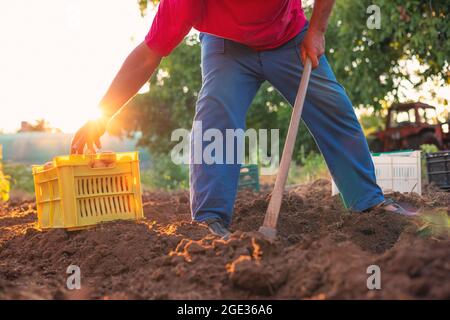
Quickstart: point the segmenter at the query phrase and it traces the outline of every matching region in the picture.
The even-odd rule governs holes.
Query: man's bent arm
[[[158,66],[162,57],[147,46],[145,42],[141,42],[128,56],[112,82],[106,93],[100,102],[100,108],[104,116],[108,119],[118,112],[139,90],[148,80]]]
[[[161,61],[162,56],[149,48],[144,41],[130,53],[105,94],[100,103],[100,108],[103,115],[98,119],[89,121],[76,132],[71,143],[71,154],[83,154],[86,144],[90,152],[95,152],[94,143],[99,148],[101,148],[100,138],[104,133],[108,122],[138,91],[148,80]]]
[[[335,2],[335,0],[315,0],[314,5],[312,16],[310,20],[310,24],[309,29],[316,30],[325,33],[327,28],[329,16],[330,16]]]

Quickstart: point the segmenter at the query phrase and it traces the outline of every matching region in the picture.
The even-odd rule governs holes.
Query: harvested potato
[[[44,170],[50,169],[53,168],[53,162],[49,161],[51,162],[46,162],[44,165]]]

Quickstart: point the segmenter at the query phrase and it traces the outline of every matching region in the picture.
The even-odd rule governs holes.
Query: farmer
[[[71,147],[71,153],[83,153],[85,146],[94,151],[94,144],[100,148],[100,137],[104,134],[107,123],[137,92],[148,80],[158,66],[162,58],[169,55],[189,32],[193,28],[200,31],[201,51],[202,86],[196,106],[195,121],[201,121],[203,131],[214,128],[224,133],[226,129],[244,129],[247,109],[262,83],[268,80],[293,106],[306,58],[311,60],[313,69],[308,88],[303,114],[303,119],[316,141],[325,159],[329,169],[343,197],[346,207],[353,211],[364,212],[376,208],[399,214],[408,214],[407,210],[394,201],[385,198],[375,179],[374,167],[365,137],[344,88],[338,83],[325,56],[325,43],[324,36],[334,0],[316,0],[310,22],[306,19],[299,0],[162,0],[147,36],[128,56],[99,105],[102,112],[101,118],[87,122],[74,136]],[[224,237],[228,237],[239,176],[240,164],[219,164],[193,163],[191,151],[190,178],[191,206],[193,220],[206,223],[212,233]]]

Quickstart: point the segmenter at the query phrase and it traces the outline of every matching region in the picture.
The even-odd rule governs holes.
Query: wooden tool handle
[[[311,70],[311,62],[308,57],[305,64],[303,73],[296,98],[290,121],[288,132],[283,151],[279,169],[276,179],[275,184],[268,207],[266,213],[263,225],[263,227],[268,228],[275,229],[277,222],[281,205],[283,193],[286,182],[295,144],[302,112]]]

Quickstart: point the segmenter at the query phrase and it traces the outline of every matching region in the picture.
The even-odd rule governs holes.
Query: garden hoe
[[[283,193],[285,186],[292,157],[299,125],[303,108],[306,93],[311,71],[311,62],[309,58],[307,58],[292,113],[290,123],[286,140],[282,155],[279,171],[277,175],[274,188],[272,193],[263,224],[258,231],[271,240],[276,238],[276,227],[282,200]]]

